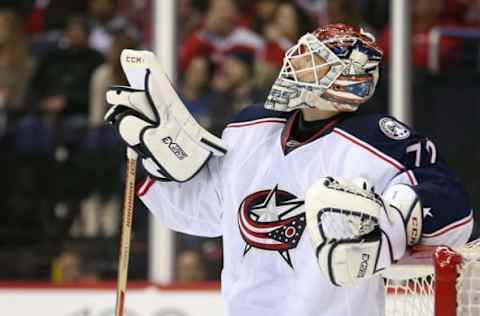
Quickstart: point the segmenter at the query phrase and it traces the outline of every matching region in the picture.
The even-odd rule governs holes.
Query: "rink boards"
[[[17,283],[12,286],[0,285],[0,305],[1,315],[29,316],[34,315],[65,316],[114,316],[115,288],[114,283],[80,287],[76,286],[52,286],[24,283]],[[164,288],[150,285],[145,283],[145,285],[135,285],[127,290],[125,316],[223,316],[223,307],[222,300],[218,286],[199,286],[203,289],[179,287],[172,287]],[[386,299],[386,316],[427,316],[434,315],[431,311],[432,301],[431,296],[413,298],[405,295],[388,295]]]

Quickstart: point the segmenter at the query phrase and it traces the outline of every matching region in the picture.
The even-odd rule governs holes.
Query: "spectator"
[[[61,284],[64,283],[92,283],[97,282],[101,279],[96,272],[92,269],[85,269],[84,266],[85,264],[82,259],[79,253],[71,250],[67,250],[62,253],[52,261],[52,270],[51,279],[53,283]]]
[[[223,62],[225,52],[237,46],[242,46],[246,47],[256,54],[260,54],[263,49],[263,40],[257,35],[251,31],[238,25],[238,9],[235,4],[234,0],[210,0],[209,7],[203,27],[194,33],[183,42],[180,51],[180,71],[182,72],[186,69],[193,58],[197,56],[210,56],[213,62],[218,65]]]
[[[75,1],[53,0],[43,0],[39,1],[35,1],[35,7],[41,10],[44,20],[43,31],[61,31],[69,18],[73,15],[83,15],[86,10],[86,1]],[[41,29],[36,31],[42,31]]]
[[[301,8],[301,7],[290,1],[282,1],[277,7],[273,15],[271,23],[267,24],[263,32],[267,41],[267,45],[265,59],[269,62],[281,66],[285,52],[296,42],[300,35],[305,33],[314,29],[314,26],[309,17]]]
[[[198,55],[197,57],[193,58],[183,75],[183,79],[181,83],[180,94],[182,99],[189,110],[196,118],[203,127],[209,128],[211,123],[210,116],[212,115],[211,111],[212,93],[210,85],[213,74],[213,65],[209,59]]]
[[[445,8],[443,16],[448,19],[455,21],[458,25],[479,25],[474,21],[477,20],[480,7],[480,2],[476,0],[445,0]]]
[[[140,47],[145,48],[152,47],[152,40],[153,38],[155,14],[153,14],[154,5],[154,1],[150,0],[135,1],[127,0],[116,0],[118,9],[117,11],[117,15],[121,15],[125,17],[135,26],[133,30],[136,32],[129,35],[134,36],[138,33],[138,43]],[[184,21],[180,19],[182,22],[182,26]]]
[[[328,0],[294,0],[303,10],[309,14],[314,21],[316,25],[322,25],[326,24],[328,20],[327,13]],[[359,1],[357,0],[351,0],[354,1]]]
[[[447,26],[455,23],[448,18],[441,18],[444,11],[444,1],[419,0],[413,1],[412,36],[412,61],[413,65],[421,69],[427,69],[429,65],[429,33],[435,26]],[[454,65],[459,60],[456,51],[459,45],[457,40],[450,38],[442,38],[440,45],[440,52],[442,59],[448,59],[450,65]],[[380,37],[379,44],[384,52],[384,60],[388,63],[390,52],[390,32],[388,26]]]
[[[81,278],[81,274],[80,267],[81,267],[79,254],[71,251],[66,251],[53,260],[52,265],[52,278],[51,278],[54,283],[62,283],[79,282]]]
[[[365,22],[362,20],[361,13],[361,9],[358,1],[346,0],[327,0],[327,15],[328,23],[343,23],[357,26],[366,28]]]
[[[206,281],[206,276],[205,267],[201,256],[198,252],[191,250],[186,250],[179,254],[177,258],[176,281],[182,283],[197,282]]]
[[[201,246],[202,251],[202,255],[205,261],[206,272],[208,280],[218,280],[218,276],[221,275],[223,259],[223,255],[222,238],[205,238]]]
[[[41,0],[43,1],[33,1],[31,11],[25,18],[25,22],[24,29],[31,39],[30,48],[33,55],[40,59],[52,50],[56,49],[60,45],[65,45],[64,28],[67,22],[68,18],[74,15],[82,15],[86,10],[85,1]]]
[[[65,30],[66,42],[64,46],[49,52],[40,63],[33,79],[33,89],[32,98],[38,102],[41,111],[49,116],[57,117],[60,115],[79,115],[86,119],[88,112],[89,92],[89,85],[91,76],[95,68],[102,63],[103,59],[101,55],[97,52],[88,47],[88,27],[85,20],[79,16],[74,16],[68,20]]]
[[[90,179],[92,179],[91,194],[82,201],[79,216],[75,218],[72,231],[75,236],[97,237],[101,236],[110,237],[117,233],[119,220],[120,200],[116,187],[112,186],[109,179],[120,174],[118,164],[112,162],[112,144],[108,142],[109,133],[104,128],[104,117],[107,107],[105,96],[108,87],[112,85],[129,85],[120,63],[120,55],[123,49],[136,49],[137,41],[124,33],[115,33],[113,40],[106,62],[96,68],[90,82],[90,99],[88,119],[91,130],[92,150],[91,155],[95,156],[96,166],[104,171],[100,174],[91,169]]]
[[[137,28],[125,17],[120,15],[116,15],[116,0],[89,0],[88,6],[89,20],[91,31],[89,38],[90,47],[104,54],[107,54],[113,41],[113,34],[121,30],[122,31],[128,33],[129,36],[133,38],[138,38],[139,36]]]
[[[381,0],[362,0],[361,5],[362,17],[369,26],[374,34],[380,34],[382,30],[386,27],[389,19],[389,9],[391,5],[389,1]]]
[[[464,22],[468,25],[478,27],[480,26],[480,1],[478,0],[457,0],[459,3],[457,7],[457,11],[459,15],[463,12],[463,22]]]
[[[92,127],[98,127],[104,124],[103,117],[106,111],[107,107],[105,96],[108,87],[112,85],[128,85],[128,84],[120,64],[120,55],[123,49],[134,49],[138,46],[136,40],[122,32],[118,32],[113,37],[112,46],[111,46],[105,62],[95,69],[90,84],[90,99],[89,122]]]
[[[283,57],[285,53],[297,40],[300,35],[314,29],[314,25],[309,17],[301,7],[290,1],[282,1],[277,6],[270,21],[264,26],[263,34],[266,39],[266,46],[264,58],[260,59],[256,66],[256,77],[255,75],[256,85],[262,90],[269,90],[277,76],[283,62]]]
[[[181,21],[181,26],[178,30],[178,40],[181,42],[192,35],[194,31],[196,31],[201,28],[205,12],[207,8],[204,1],[186,0],[180,0],[178,3],[178,20]]]
[[[253,30],[258,34],[261,34],[265,26],[272,18],[278,5],[278,0],[259,0],[252,4],[240,23],[243,26]]]
[[[26,90],[34,68],[34,60],[29,54],[27,47],[27,43],[21,29],[21,22],[19,17],[12,9],[0,9],[0,110],[3,109],[11,113],[17,113],[25,110],[25,102]]]
[[[175,247],[177,254],[189,253],[193,252],[200,257],[203,268],[205,280],[218,280],[219,275],[221,274],[223,258],[222,237],[214,238],[209,238],[196,236],[180,233],[175,233]],[[179,258],[177,255],[177,263]]]
[[[48,4],[48,1],[35,1],[28,9],[28,14],[25,15],[24,22],[24,26],[23,28],[26,33],[32,36],[38,35],[44,31],[45,25],[45,10]]]
[[[211,129],[215,134],[220,135],[227,120],[231,118],[233,114],[240,110],[245,106],[252,104],[263,99],[259,94],[254,84],[254,54],[247,48],[236,47],[228,52],[221,68],[215,73],[212,84],[214,92],[214,100],[212,103],[212,113],[214,113],[212,125]]]

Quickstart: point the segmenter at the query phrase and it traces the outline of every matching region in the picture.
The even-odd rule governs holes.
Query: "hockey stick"
[[[126,183],[125,184],[124,203],[122,221],[121,239],[120,242],[117,278],[117,288],[116,299],[115,316],[123,316],[127,282],[130,244],[131,236],[131,229],[133,214],[133,210],[136,167],[137,153],[128,147],[127,152]],[[120,60],[122,68],[128,80],[131,87],[139,89],[145,89],[142,78],[143,78],[143,74],[139,73],[125,58],[121,57]]]
[[[116,304],[115,311],[115,316],[123,316],[128,273],[129,254],[130,248],[131,234],[133,211],[135,188],[136,165],[137,155],[132,149],[128,148],[127,153],[126,179],[124,197],[124,201],[122,219],[121,237],[120,241],[117,280]]]

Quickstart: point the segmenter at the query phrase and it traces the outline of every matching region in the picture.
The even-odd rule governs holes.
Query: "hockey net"
[[[422,246],[416,247],[410,251],[409,255],[393,266],[384,274],[386,295],[386,316],[480,316],[480,240],[476,240],[459,249],[453,249],[442,246],[438,247]]]

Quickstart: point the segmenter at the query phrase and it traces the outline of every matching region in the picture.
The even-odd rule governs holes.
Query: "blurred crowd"
[[[1,185],[0,262],[3,267],[0,278],[33,279],[49,279],[56,282],[95,281],[113,278],[116,266],[116,250],[121,208],[124,149],[111,129],[103,125],[103,116],[108,106],[104,97],[107,87],[114,84],[127,84],[119,63],[120,52],[126,48],[150,49],[155,17],[151,16],[153,0],[96,0],[74,1],[48,0],[1,0],[0,5],[0,123],[1,169],[6,178]],[[303,34],[323,24],[339,22],[360,26],[375,34],[385,54],[383,77],[370,109],[388,111],[388,59],[390,55],[389,0],[177,0],[177,42],[171,44],[178,54],[177,90],[189,109],[203,126],[220,135],[225,124],[233,115],[247,105],[263,102],[281,66],[284,53]],[[412,61],[415,72],[414,84],[415,126],[448,145],[445,155],[452,157],[453,163],[472,194],[480,190],[474,175],[479,169],[470,162],[480,157],[480,147],[464,135],[466,130],[477,128],[475,120],[480,118],[474,83],[480,68],[480,0],[412,0]],[[177,234],[176,280],[183,283],[218,279],[221,268],[221,239],[203,239]],[[145,280],[147,269],[147,211],[137,202],[132,250],[131,277]],[[459,102],[468,103],[469,115],[453,110]],[[432,33],[439,31],[438,49],[432,51]],[[469,149],[468,155],[458,155],[458,148]],[[453,116],[464,124],[450,124]],[[443,98],[440,92],[449,90],[449,98]],[[438,62],[432,69],[432,58]]]

